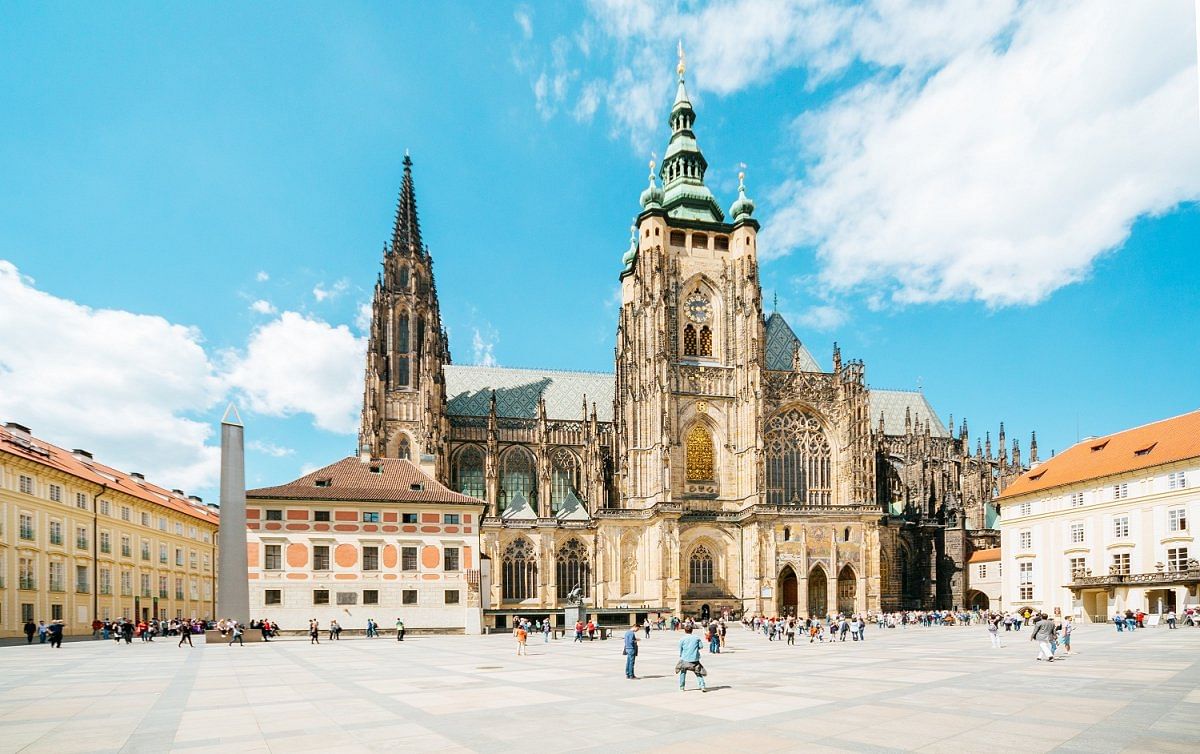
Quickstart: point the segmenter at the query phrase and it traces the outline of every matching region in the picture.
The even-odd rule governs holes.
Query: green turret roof
[[[671,217],[711,222],[723,222],[724,216],[714,196],[704,183],[704,175],[707,169],[707,163],[696,141],[693,127],[696,115],[686,90],[684,74],[686,69],[682,46],[679,47],[678,86],[669,121],[672,129],[672,133],[660,170],[663,186],[662,206]]]

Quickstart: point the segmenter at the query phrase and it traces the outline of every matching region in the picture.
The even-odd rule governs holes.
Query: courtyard
[[[1109,625],[1085,625],[1075,632],[1076,655],[1052,664],[1037,662],[1028,631],[1002,634],[1007,647],[993,650],[983,626],[868,630],[866,642],[786,646],[732,625],[724,654],[704,657],[710,690],[679,692],[673,670],[679,633],[654,631],[641,645],[636,681],[624,679],[620,640],[576,644],[531,637],[528,656],[517,657],[508,635],[352,639],[312,646],[307,639],[283,639],[265,645],[176,647],[170,639],[126,646],[102,641],[68,643],[59,651],[42,645],[0,647],[0,752],[56,752],[539,751],[656,751],[681,747],[711,751],[1047,751],[1196,751],[1200,744],[1200,630],[1159,628],[1119,634]]]

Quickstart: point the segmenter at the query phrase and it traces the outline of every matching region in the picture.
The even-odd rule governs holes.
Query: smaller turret
[[[657,184],[656,180],[655,169],[656,164],[654,160],[650,160],[649,165],[650,170],[649,177],[649,187],[642,192],[640,199],[641,206],[646,210],[657,209],[661,208],[661,204],[663,199],[663,191]]]
[[[1031,432],[1030,453],[1030,463],[1038,463],[1038,449],[1036,437],[1036,432]]]
[[[738,189],[739,193],[738,199],[734,202],[730,209],[730,213],[735,223],[751,218],[755,209],[755,205],[753,201],[746,196],[744,179],[745,173],[739,171],[739,185]]]

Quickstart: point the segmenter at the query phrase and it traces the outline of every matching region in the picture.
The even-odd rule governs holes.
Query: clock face
[[[690,319],[697,323],[703,323],[707,321],[711,313],[711,305],[704,297],[698,294],[695,294],[689,298],[685,304],[685,309]]]

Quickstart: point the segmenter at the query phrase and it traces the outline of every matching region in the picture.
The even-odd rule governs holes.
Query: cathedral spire
[[[685,86],[686,60],[681,41],[678,48],[679,60],[677,67],[678,81],[676,94],[669,118],[672,134],[660,168],[663,187],[662,207],[673,217],[711,222],[724,222],[724,215],[711,192],[703,183],[708,164],[697,143],[693,129],[696,115]]]
[[[412,174],[412,161],[406,149],[403,162],[404,172],[395,218],[391,249],[392,254],[421,254],[423,249],[418,218]]]

